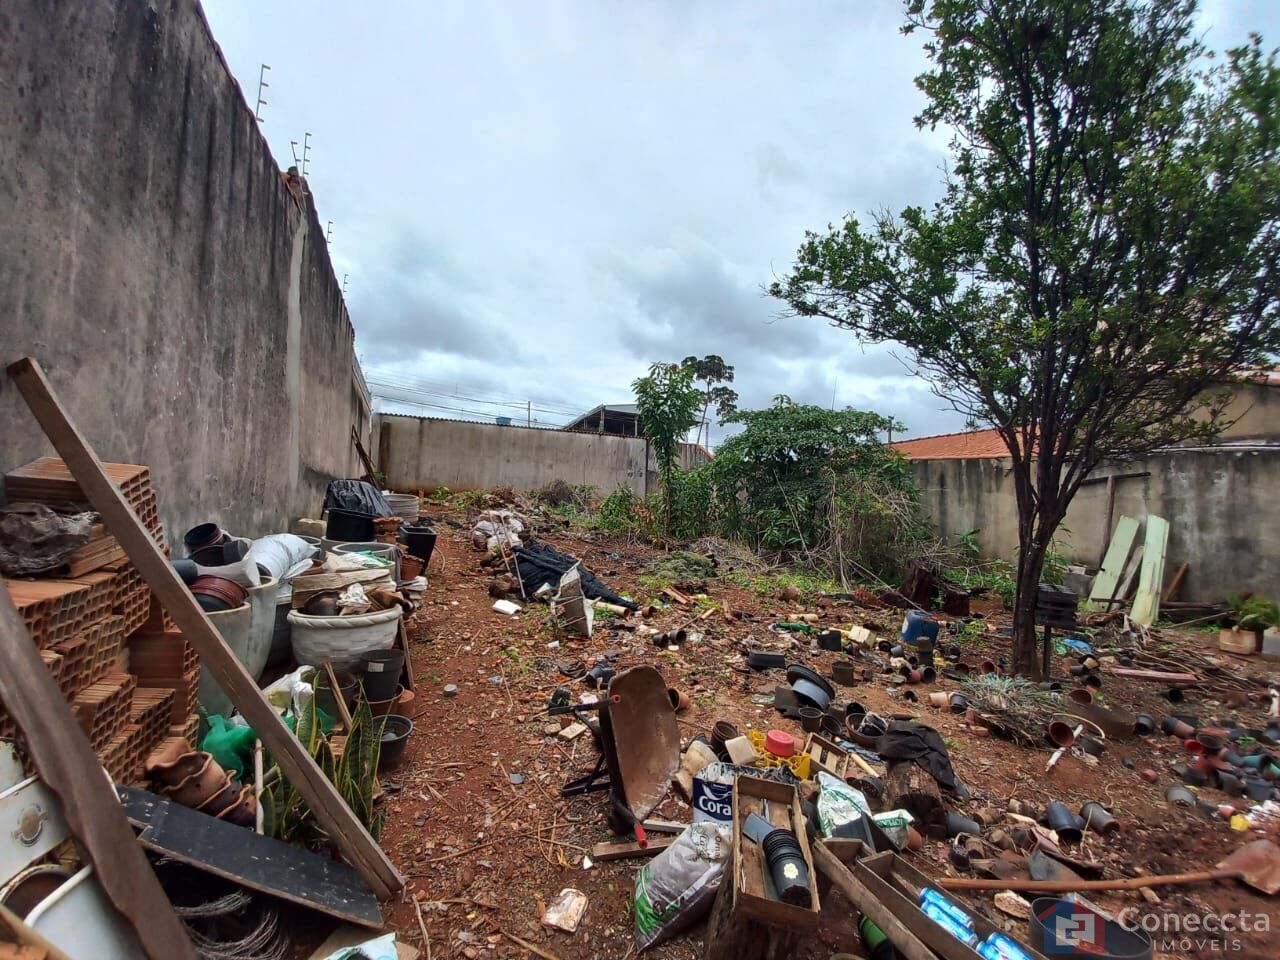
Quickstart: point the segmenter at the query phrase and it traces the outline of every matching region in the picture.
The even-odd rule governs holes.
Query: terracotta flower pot
[[[690,698],[687,692],[674,687],[669,687],[667,692],[669,700],[674,711],[678,713],[688,710],[691,704]]]
[[[246,784],[239,790],[234,801],[217,814],[217,818],[248,828],[254,827],[256,819],[257,801],[252,784]]]
[[[230,774],[226,774],[221,788],[203,803],[195,808],[199,811],[216,817],[236,802],[242,790],[241,786]]]
[[[202,768],[208,758],[208,754],[202,754],[192,750],[185,740],[179,740],[175,738],[153,751],[146,761],[146,771],[150,777],[163,787],[174,786]]]
[[[207,753],[201,753],[204,761],[200,768],[172,787],[165,791],[170,799],[185,806],[197,808],[220,790],[229,777],[221,766]]]

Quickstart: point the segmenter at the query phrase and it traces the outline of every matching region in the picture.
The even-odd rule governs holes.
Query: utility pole
[[[531,427],[532,423],[531,408],[531,401],[527,401],[527,426]]]
[[[301,167],[300,171],[301,175],[305,177],[308,173],[309,153],[309,148],[310,132],[304,132],[303,150],[301,160]]]

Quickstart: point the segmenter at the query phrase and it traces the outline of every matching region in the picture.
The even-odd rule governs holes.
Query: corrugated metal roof
[[[997,430],[991,429],[938,435],[893,442],[892,446],[909,459],[919,460],[1008,458],[1011,454]]]

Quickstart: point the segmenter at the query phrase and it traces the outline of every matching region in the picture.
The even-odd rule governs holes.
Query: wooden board
[[[203,665],[227,694],[304,799],[334,844],[365,878],[379,898],[389,898],[404,887],[404,879],[279,716],[186,587],[158,545],[105,471],[100,460],[69,418],[36,360],[25,358],[9,366],[8,371],[40,425],[92,505],[188,641],[196,647]],[[43,677],[52,682],[37,655],[30,651]]]
[[[676,841],[674,837],[650,838],[645,847],[641,847],[638,843],[633,841],[623,842],[603,842],[595,844],[592,848],[590,855],[592,860],[600,862],[656,855]]]
[[[144,847],[205,872],[358,925],[378,929],[384,925],[378,902],[358,873],[345,864],[312,853],[170,801],[141,789],[120,785],[117,789],[129,820],[141,830],[138,839]]]
[[[46,788],[59,800],[63,818],[97,876],[107,899],[133,928],[149,960],[196,960],[196,953],[122,813],[89,742],[43,662],[7,594],[0,592],[0,700],[25,737],[28,751]]]
[[[1134,602],[1130,616],[1133,621],[1150,627],[1159,616],[1160,594],[1163,583],[1165,559],[1169,528],[1167,520],[1154,514],[1147,518],[1147,528],[1144,546],[1144,555]]]
[[[1088,610],[1103,611],[1109,608],[1108,601],[1117,595],[1115,591],[1122,575],[1136,536],[1139,524],[1137,519],[1127,516],[1121,516],[1115,527],[1100,570],[1094,580],[1086,606]]]

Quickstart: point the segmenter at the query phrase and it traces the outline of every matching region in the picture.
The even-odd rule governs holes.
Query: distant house
[[[646,434],[641,423],[637,404],[603,404],[569,422],[563,429],[589,431],[624,436],[644,437]]]

